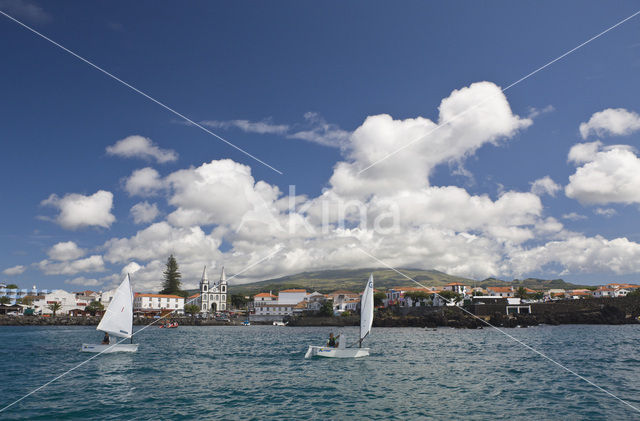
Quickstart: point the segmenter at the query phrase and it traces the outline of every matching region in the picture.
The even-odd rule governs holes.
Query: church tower
[[[200,297],[201,309],[204,313],[209,311],[209,283],[207,275],[206,267],[205,265],[200,283]]]
[[[221,275],[219,283],[220,297],[220,303],[219,307],[221,311],[225,311],[227,310],[226,306],[227,296],[227,284],[226,277],[223,265]]]

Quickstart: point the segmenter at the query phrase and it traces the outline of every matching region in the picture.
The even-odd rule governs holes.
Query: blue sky
[[[431,268],[480,279],[488,276],[561,278],[588,283],[638,279],[640,238],[635,178],[629,175],[637,166],[637,114],[640,110],[637,75],[640,70],[640,17],[636,17],[503,93],[501,89],[638,10],[635,2],[401,2],[283,2],[273,3],[215,2],[57,3],[1,0],[0,9],[206,127],[281,171],[281,175],[198,129],[1,15],[0,22],[2,91],[0,120],[2,193],[0,263],[3,279],[25,286],[102,289],[114,284],[123,270],[132,271],[140,289],[155,289],[168,254],[175,252],[188,282],[194,282],[205,264],[217,270],[225,264],[234,274],[255,263],[240,279],[246,281],[322,268],[380,266],[357,248],[393,265]],[[324,232],[275,232],[267,226],[291,221],[287,206],[289,186],[295,184],[300,217],[312,226],[321,226],[322,200],[330,198],[332,204],[358,201],[373,217],[385,211],[398,213],[396,230],[391,236],[362,225],[358,216],[348,215],[344,230],[332,215]],[[366,167],[374,150],[390,153],[411,140],[408,133],[427,133],[430,121],[438,122],[440,102],[447,97],[458,112],[473,106],[487,94],[496,96],[482,115],[464,117],[449,137],[437,138],[445,129],[353,178],[352,172]],[[145,151],[171,151],[178,158],[164,162],[148,155],[106,152],[122,139],[142,143]],[[578,144],[591,144],[590,154],[569,162],[568,153]],[[578,128],[604,110],[612,110],[594,119],[585,139]],[[145,201],[147,212],[136,220],[130,208]],[[546,178],[546,189],[531,191],[534,181]],[[135,171],[145,168],[150,178],[133,180]],[[83,212],[71,206],[74,199],[91,207]],[[494,121],[486,133],[479,129],[488,120]],[[241,223],[248,212],[254,225]],[[457,150],[446,142],[460,142]]]

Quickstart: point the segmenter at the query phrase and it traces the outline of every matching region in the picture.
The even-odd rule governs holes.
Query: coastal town
[[[200,318],[213,318],[226,321],[229,315],[235,316],[241,314],[251,323],[279,323],[292,317],[320,315],[325,316],[349,316],[360,311],[361,292],[338,290],[324,292],[295,288],[265,291],[249,296],[232,295],[233,287],[229,287],[223,267],[218,281],[210,281],[205,267],[199,282],[198,292],[187,296],[146,292],[135,292],[133,299],[134,316],[141,318],[152,318],[189,315]],[[514,286],[474,287],[461,282],[451,282],[443,286],[428,286],[422,287],[402,286],[375,290],[375,305],[378,310],[390,309],[406,313],[411,309],[432,310],[445,307],[465,307],[471,309],[475,315],[485,315],[496,310],[505,314],[532,314],[532,304],[549,303],[600,298],[620,298],[632,295],[640,295],[640,285],[624,283],[611,283],[599,286],[573,290],[557,289],[538,290]],[[113,298],[115,290],[99,291],[90,290],[71,292],[60,289],[53,290],[39,289],[34,285],[31,289],[23,289],[14,284],[0,283],[0,315],[52,317],[59,316],[79,317],[101,315]]]

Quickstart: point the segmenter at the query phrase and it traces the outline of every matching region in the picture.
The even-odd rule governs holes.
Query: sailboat
[[[361,303],[361,310],[360,331],[358,343],[358,347],[346,347],[346,339],[342,334],[337,348],[325,346],[309,346],[304,358],[311,358],[315,356],[321,357],[338,358],[353,358],[369,356],[370,348],[362,348],[362,342],[370,333],[373,322],[374,310],[373,289],[373,276],[371,274],[363,293]]]
[[[115,292],[113,297],[96,329],[107,333],[111,336],[123,338],[132,338],[133,328],[133,295],[130,283],[130,278],[128,274],[127,275]],[[139,345],[132,342],[129,344],[122,343],[106,344],[82,344],[81,352],[105,353],[122,352],[136,352]]]

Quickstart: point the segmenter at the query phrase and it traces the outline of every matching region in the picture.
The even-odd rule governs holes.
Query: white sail
[[[107,308],[105,313],[96,329],[109,333],[108,334],[125,338],[130,338],[132,334],[133,316],[133,297],[128,274],[115,292],[113,297]]]
[[[368,335],[371,329],[373,323],[374,311],[374,303],[373,294],[374,296],[373,278],[372,274],[371,274],[363,293],[361,303],[361,313],[360,336],[360,343]]]

